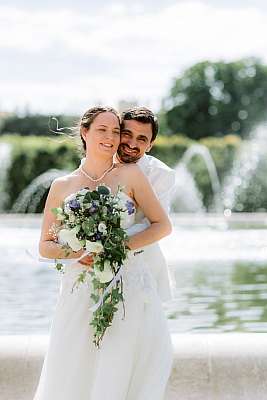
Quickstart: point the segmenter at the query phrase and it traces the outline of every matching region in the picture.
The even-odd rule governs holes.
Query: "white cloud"
[[[71,111],[80,112],[80,105],[102,99],[106,103],[115,103],[122,98],[137,98],[141,102],[150,102],[152,106],[158,107],[161,98],[166,94],[172,78],[178,74],[183,68],[203,59],[224,59],[229,60],[252,55],[259,56],[266,61],[266,46],[267,27],[264,13],[250,5],[246,8],[216,7],[200,1],[179,1],[175,4],[144,12],[138,4],[134,11],[119,3],[113,3],[109,6],[90,14],[70,10],[25,10],[6,7],[0,8],[0,54],[8,51],[11,64],[13,56],[16,63],[19,53],[24,67],[34,71],[32,82],[22,78],[21,70],[12,70],[14,75],[7,79],[0,65],[0,74],[6,78],[1,84],[1,93],[0,104],[8,108],[23,104],[27,101],[33,109],[52,112],[56,107],[58,111]],[[59,87],[63,98],[58,100]],[[54,78],[50,73],[54,65]],[[50,64],[48,68],[46,57]],[[36,76],[36,69],[40,72]]]

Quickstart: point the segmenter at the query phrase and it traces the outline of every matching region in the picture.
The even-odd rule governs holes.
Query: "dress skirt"
[[[123,283],[125,311],[125,317],[122,303],[120,303],[111,325],[106,331],[99,349],[93,342],[93,328],[89,323],[92,317],[92,312],[88,309],[94,304],[90,296],[92,289],[91,277],[88,273],[87,283],[72,291],[73,284],[78,275],[85,267],[78,263],[66,265],[66,272],[62,275],[59,296],[49,334],[49,342],[34,400],[164,400],[165,391],[172,367],[173,359],[173,350],[166,317],[156,287],[156,283],[146,264],[143,254],[136,254],[132,252],[128,260],[123,267]]]

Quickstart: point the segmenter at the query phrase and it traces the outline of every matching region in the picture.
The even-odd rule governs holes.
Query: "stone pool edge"
[[[262,400],[266,399],[267,387],[267,333],[222,333],[218,334],[171,334],[174,351],[174,362],[166,393],[165,400]],[[0,386],[1,400],[32,400],[39,377],[44,356],[48,342],[48,335],[21,335],[7,336],[0,336]]]

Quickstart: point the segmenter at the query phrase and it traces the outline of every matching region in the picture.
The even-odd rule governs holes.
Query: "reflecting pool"
[[[174,228],[172,236],[162,240],[162,248],[168,261],[170,277],[174,296],[173,300],[163,305],[172,332],[262,332],[267,331],[267,214],[232,216],[228,222],[217,216],[200,216],[176,214],[172,216]],[[41,220],[40,216],[26,216],[0,215],[0,248],[1,252],[0,265],[0,334],[43,334],[48,333],[57,299],[59,289],[60,279],[53,266],[37,262],[37,251]]]

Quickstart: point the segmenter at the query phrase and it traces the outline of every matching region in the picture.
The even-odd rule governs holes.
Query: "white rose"
[[[76,236],[77,230],[77,228],[73,228],[75,229],[61,229],[58,234],[58,237],[59,243],[64,244],[68,244],[70,248],[74,251],[79,251],[83,246],[82,242],[78,240]]]
[[[99,241],[94,242],[87,240],[86,241],[86,251],[98,254],[99,253],[103,251],[103,246],[101,242]]]
[[[107,228],[104,222],[100,222],[98,226],[98,231],[104,234],[108,233],[107,232]]]
[[[61,229],[58,233],[58,240],[60,244],[67,244],[67,243],[69,236],[69,230],[67,229]]]
[[[81,248],[82,250],[83,244],[75,237],[74,237],[70,239],[68,243],[69,245],[72,249],[72,250],[76,252],[80,250]]]
[[[122,209],[123,211],[120,212],[120,226],[122,229],[126,229],[127,228],[129,224],[129,220],[128,213],[126,208],[125,199],[119,197],[119,199],[117,203],[117,207],[118,209]]]
[[[104,270],[102,271],[96,266],[95,265],[94,271],[96,278],[102,283],[110,282],[113,279],[114,275],[111,268],[111,265],[108,259],[104,263]]]
[[[87,194],[88,190],[89,189],[83,189],[79,191],[79,194],[85,196]]]

